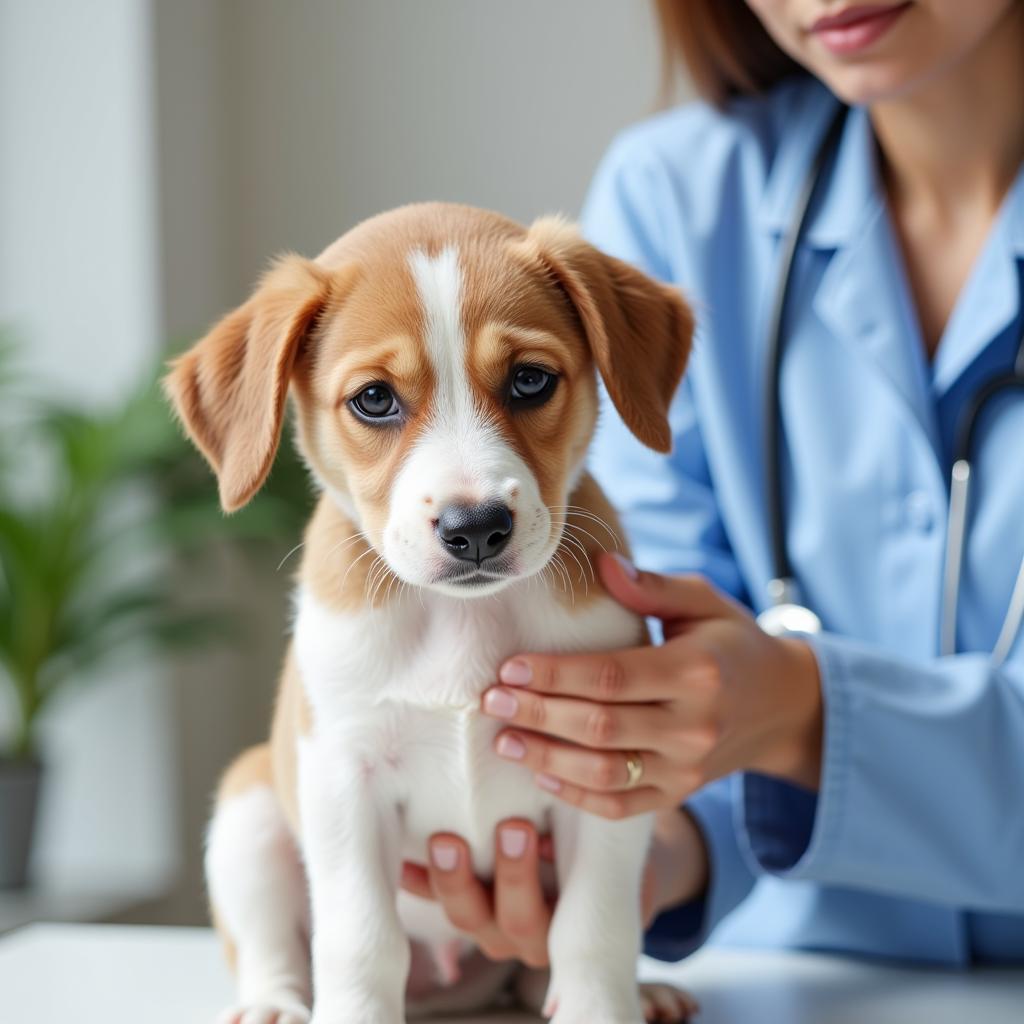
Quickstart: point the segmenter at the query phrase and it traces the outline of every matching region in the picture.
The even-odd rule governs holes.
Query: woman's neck
[[[1024,3],[1013,3],[1005,18],[970,55],[905,95],[871,105],[870,114],[883,159],[883,175],[891,204],[898,206],[908,200],[931,209],[932,214],[948,222],[984,211],[994,215],[1024,159]]]

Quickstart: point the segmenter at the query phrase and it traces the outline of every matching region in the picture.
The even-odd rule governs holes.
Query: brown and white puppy
[[[641,441],[660,452],[669,449],[668,406],[686,364],[692,317],[676,291],[595,250],[561,219],[541,219],[527,229],[498,215],[456,205],[408,206],[372,219],[346,234],[313,261],[290,255],[277,263],[250,298],[174,364],[165,386],[186,429],[217,473],[223,507],[235,511],[256,494],[274,461],[289,391],[294,399],[300,448],[323,494],[307,532],[295,601],[297,615],[269,744],[245,753],[226,774],[210,828],[206,870],[215,917],[236,961],[240,998],[222,1020],[235,1024],[395,1024],[425,1010],[485,1007],[513,982],[511,965],[485,963],[435,905],[397,890],[401,860],[425,860],[429,835],[446,831],[466,837],[479,875],[492,872],[495,826],[510,816],[553,833],[560,893],[549,939],[551,973],[545,1006],[558,1024],[634,1024],[644,1017],[634,974],[641,933],[639,891],[650,831],[648,816],[613,822],[579,813],[537,788],[521,767],[492,756],[496,724],[479,713],[479,698],[504,658],[516,652],[610,649],[643,641],[643,623],[602,593],[591,561],[614,542],[615,516],[583,466],[598,410],[596,368],[622,418]]]

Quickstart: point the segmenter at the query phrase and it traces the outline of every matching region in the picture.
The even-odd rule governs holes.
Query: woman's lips
[[[811,27],[811,31],[834,55],[846,55],[856,53],[869,47],[884,35],[911,6],[912,1],[893,5],[863,5],[849,8],[837,14],[820,18]]]

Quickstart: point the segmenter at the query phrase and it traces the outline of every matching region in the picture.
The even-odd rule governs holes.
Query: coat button
[[[933,499],[925,490],[918,490],[910,493],[906,498],[904,504],[904,513],[906,522],[909,527],[920,532],[929,532],[935,524],[935,511]]]

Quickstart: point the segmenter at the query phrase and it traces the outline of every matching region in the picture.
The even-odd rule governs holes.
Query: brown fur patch
[[[258,785],[273,786],[273,778],[269,745],[261,744],[248,749],[236,758],[223,775],[218,792],[217,800],[224,800],[240,794]]]

